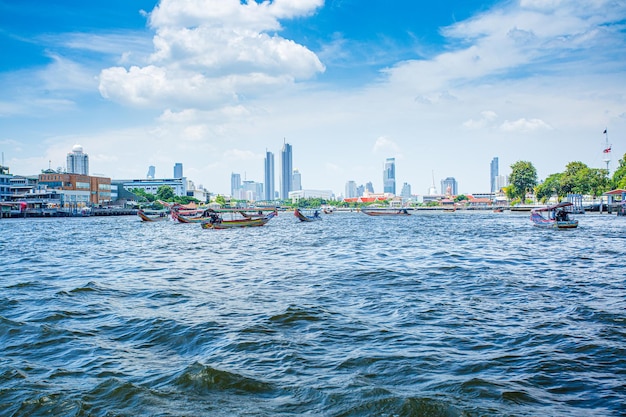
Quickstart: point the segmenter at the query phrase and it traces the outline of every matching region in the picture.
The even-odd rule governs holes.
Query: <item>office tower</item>
[[[447,177],[447,178],[441,181],[441,189],[443,194],[447,196],[454,196],[458,195],[458,188],[457,181],[452,177]]]
[[[275,180],[274,167],[274,155],[272,152],[266,151],[266,155],[264,165],[264,182],[265,188],[264,199],[268,201],[274,200],[275,192],[275,185],[274,178]]]
[[[356,197],[362,197],[364,195],[365,187],[363,185],[359,185],[356,189]]]
[[[183,178],[183,167],[182,163],[176,163],[174,166],[174,174],[173,178],[177,179],[178,178]]]
[[[490,187],[491,185],[490,191],[493,193],[499,190],[497,182],[497,178],[499,175],[498,157],[494,157],[491,162],[490,167]]]
[[[238,199],[239,197],[241,186],[241,175],[237,173],[231,173],[231,197]]]
[[[365,186],[365,190],[368,192],[372,194],[374,194],[374,190],[372,182],[367,182]]]
[[[356,182],[354,181],[347,181],[345,187],[345,197],[343,198],[354,198],[358,197],[357,193],[357,189]]]
[[[292,183],[292,175],[293,171],[292,164],[292,146],[285,142],[282,149],[281,154],[281,165],[280,188],[280,195],[281,199],[289,199],[289,192],[293,190]]]
[[[395,176],[395,158],[387,158],[385,164],[383,175],[384,193],[390,193],[395,195],[396,191]]]
[[[147,174],[146,178],[147,177],[149,179],[154,179],[155,177],[155,166],[149,166]]]
[[[292,180],[292,191],[302,190],[301,180],[301,176],[300,172],[297,169],[293,171]]]
[[[401,197],[405,199],[409,199],[411,196],[411,185],[405,182],[403,185],[401,193]]]
[[[84,175],[89,175],[89,160],[88,155],[83,153],[83,147],[80,145],[76,145],[72,148],[72,152],[68,153],[66,161],[67,163],[67,173],[79,174]]]

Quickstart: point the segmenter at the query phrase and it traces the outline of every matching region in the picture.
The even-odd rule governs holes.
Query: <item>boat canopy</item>
[[[538,208],[532,210],[532,212],[553,211],[562,208],[568,207],[573,205],[573,203],[569,202],[563,202],[558,204],[546,207]]]

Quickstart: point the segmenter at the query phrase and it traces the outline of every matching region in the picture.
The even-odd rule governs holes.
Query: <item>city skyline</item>
[[[64,163],[68,149],[80,142],[89,152],[90,171],[112,178],[143,178],[147,166],[168,167],[179,161],[185,165],[185,175],[216,194],[229,193],[229,172],[244,172],[262,182],[266,147],[276,152],[284,138],[298,151],[294,161],[308,188],[327,189],[342,195],[346,181],[372,182],[377,191],[384,188],[380,167],[385,158],[394,157],[397,165],[396,184],[411,183],[413,194],[425,194],[432,183],[432,171],[439,180],[451,176],[459,180],[459,193],[489,192],[492,180],[487,167],[495,154],[499,157],[499,178],[508,175],[512,163],[523,159],[535,165],[539,179],[564,170],[568,162],[580,161],[591,167],[613,169],[626,150],[626,84],[626,34],[622,29],[626,4],[607,0],[562,1],[509,0],[474,3],[455,1],[426,5],[407,0],[363,4],[314,0],[287,5],[281,0],[263,3],[234,0],[143,0],[100,3],[32,0],[27,3],[0,2],[1,37],[0,97],[0,150],[14,173],[30,175]],[[611,154],[604,154],[606,129],[610,135]]]

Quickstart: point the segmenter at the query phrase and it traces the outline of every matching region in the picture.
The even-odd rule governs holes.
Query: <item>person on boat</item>
[[[318,218],[319,217],[319,213],[318,210],[315,210],[314,215],[315,218]]]
[[[219,217],[217,213],[214,212],[210,214],[210,220],[209,220],[211,224],[219,223],[220,221]]]

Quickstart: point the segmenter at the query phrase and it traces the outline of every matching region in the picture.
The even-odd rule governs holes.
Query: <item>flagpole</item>
[[[605,137],[605,146],[603,152],[605,156],[604,162],[606,163],[607,175],[608,177],[609,175],[609,166],[611,158],[610,157],[611,149],[611,145],[609,145],[608,138],[608,130],[606,127],[604,131]]]

